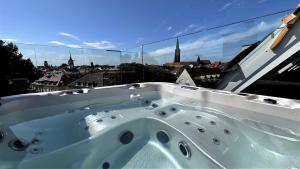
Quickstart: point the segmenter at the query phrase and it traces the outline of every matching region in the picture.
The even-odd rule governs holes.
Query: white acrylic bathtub
[[[138,85],[126,85],[89,89],[20,95],[1,98],[0,115],[0,168],[152,168],[300,168],[300,101],[247,94],[236,94],[224,91],[204,89],[165,83],[142,83]]]

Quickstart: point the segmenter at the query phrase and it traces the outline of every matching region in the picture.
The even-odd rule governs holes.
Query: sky
[[[286,9],[294,8],[299,2],[298,0],[0,0],[0,39],[16,43],[25,57],[31,58],[35,64],[41,65],[47,59],[50,63],[58,64],[68,58],[70,51],[78,64],[86,64],[92,61],[102,64],[116,64],[120,62],[140,61],[140,45],[168,37],[175,37],[183,34],[233,22]],[[212,58],[216,60],[228,60],[237,53],[242,43],[249,43],[257,40],[280,25],[280,18],[287,13],[255,21],[189,36],[180,38],[183,60],[188,60],[200,55],[204,58]],[[159,64],[172,61],[176,39],[143,47],[145,62]],[[107,49],[129,50],[122,53],[124,58],[120,59],[120,54],[115,52],[106,52]]]

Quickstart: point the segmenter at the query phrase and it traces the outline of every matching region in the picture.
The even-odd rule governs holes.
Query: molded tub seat
[[[37,157],[26,161],[22,161],[19,167],[24,168],[49,168],[102,168],[106,169],[111,168],[217,168],[218,166],[211,160],[202,154],[192,142],[176,129],[162,121],[150,118],[143,118],[120,125],[110,130],[104,131],[95,136],[52,152]]]

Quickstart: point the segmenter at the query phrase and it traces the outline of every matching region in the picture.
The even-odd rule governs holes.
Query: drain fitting
[[[38,140],[40,139],[34,138],[31,143],[36,145],[37,144],[38,144],[42,141]]]
[[[151,106],[154,108],[158,107],[159,106],[155,103],[154,102]]]
[[[163,111],[160,111],[158,114],[163,117],[167,115],[167,113]]]
[[[151,102],[148,100],[146,100],[142,103],[144,103],[144,105],[150,105]]]
[[[109,169],[110,167],[110,163],[108,162],[104,162],[102,166],[103,169]]]
[[[187,143],[183,141],[182,141],[178,143],[179,149],[182,154],[187,158],[190,158],[191,156],[191,152],[189,147]]]
[[[8,144],[8,145],[12,150],[17,151],[24,151],[29,145],[29,144],[22,140],[18,139],[15,139],[11,140]]]
[[[171,106],[170,111],[174,111],[173,112],[177,110],[175,107],[172,107]]]
[[[220,145],[220,140],[217,138],[213,138],[213,143],[216,145]]]
[[[5,138],[5,133],[2,131],[0,131],[0,144]]]
[[[198,128],[198,131],[202,133],[206,132],[205,131],[205,129],[203,128]]]
[[[197,119],[201,119],[203,117],[199,115],[196,116]]]
[[[231,133],[230,130],[226,129],[224,129],[224,133],[228,135],[232,134]]]
[[[119,139],[119,141],[123,144],[128,144],[133,140],[134,136],[134,134],[130,131],[124,131],[121,135]]]
[[[35,147],[35,148],[30,149],[30,153],[33,154],[38,154],[43,150],[40,148]]]
[[[158,132],[157,132],[156,136],[158,140],[159,141],[164,144],[168,143],[169,141],[169,135],[167,134],[168,133],[162,130]]]
[[[191,123],[187,121],[185,122],[184,123],[184,124],[188,125],[192,124]]]

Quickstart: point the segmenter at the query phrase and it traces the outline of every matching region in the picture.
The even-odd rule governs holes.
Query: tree
[[[144,65],[136,63],[124,63],[119,65],[119,69],[123,71],[131,71],[135,72],[135,82],[170,82],[174,83],[176,81],[176,77],[168,70],[163,68],[163,67],[155,65]],[[123,77],[124,80],[127,77]]]
[[[18,51],[18,47],[15,44],[11,43],[7,43],[1,40],[0,41],[0,60],[1,58],[0,65],[0,85],[1,89],[0,92],[0,96],[6,95],[17,94],[18,89],[14,89],[12,85],[12,80],[18,78],[22,78],[27,79],[30,81],[32,81],[36,79],[35,68],[30,59],[23,59],[23,55]]]
[[[47,61],[44,61],[44,67],[47,68],[49,67],[49,65]]]

